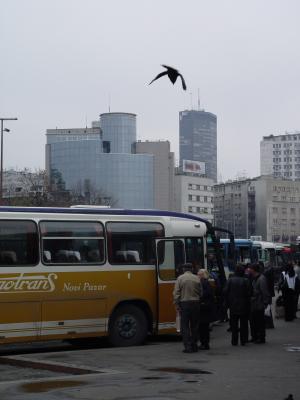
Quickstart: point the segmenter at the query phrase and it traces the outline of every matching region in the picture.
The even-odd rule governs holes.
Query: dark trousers
[[[253,340],[265,341],[266,332],[265,329],[265,321],[264,310],[255,310],[251,312],[250,321],[251,331],[251,335]]]
[[[285,320],[288,321],[292,321],[296,316],[297,309],[296,302],[296,294],[294,290],[289,288],[283,292],[284,305],[285,311]]]
[[[186,301],[180,303],[181,317],[181,332],[185,350],[196,350],[197,348],[198,331],[199,321],[200,305],[199,301]]]
[[[239,332],[240,334],[240,342],[243,346],[248,340],[248,314],[240,315],[230,313],[230,325],[232,333],[232,342],[233,346],[238,344]]]
[[[205,345],[203,346],[209,345],[210,338],[209,323],[210,322],[200,322],[199,325],[199,338],[201,345]]]

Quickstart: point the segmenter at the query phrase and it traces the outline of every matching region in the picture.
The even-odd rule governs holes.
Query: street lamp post
[[[0,205],[2,205],[3,201],[3,132],[9,132],[10,130],[6,128],[4,130],[3,125],[3,121],[16,120],[18,119],[16,118],[0,118],[1,122],[1,148],[0,167]]]

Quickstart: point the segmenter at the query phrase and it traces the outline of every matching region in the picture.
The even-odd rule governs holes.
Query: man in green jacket
[[[181,321],[181,330],[184,346],[183,353],[192,353],[197,351],[198,327],[199,323],[200,305],[200,300],[202,293],[202,288],[198,277],[192,273],[193,266],[189,263],[187,263],[182,266],[183,274],[178,277],[175,284],[173,295],[176,308],[180,311]]]

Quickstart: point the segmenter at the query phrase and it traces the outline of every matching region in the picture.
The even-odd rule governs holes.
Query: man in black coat
[[[200,280],[200,283],[202,287],[202,295],[200,299],[199,329],[199,335],[200,343],[199,350],[208,350],[210,347],[209,343],[210,341],[210,329],[209,325],[212,319],[213,310],[214,302],[214,296],[212,288],[209,282],[209,275],[207,269],[199,269],[197,274]]]
[[[240,331],[240,344],[245,345],[248,340],[248,323],[250,307],[251,287],[249,280],[244,275],[244,266],[238,264],[235,269],[235,272],[233,276],[229,278],[224,290],[225,302],[230,311],[230,325],[232,334],[232,338],[231,342],[234,347],[238,344],[238,337]]]
[[[271,302],[271,296],[269,291],[268,284],[266,277],[260,272],[260,268],[259,264],[251,264],[250,267],[250,271],[253,278],[252,283],[251,311],[250,318],[252,341],[260,344],[265,343],[266,330],[265,329],[265,314],[264,316],[265,309]]]

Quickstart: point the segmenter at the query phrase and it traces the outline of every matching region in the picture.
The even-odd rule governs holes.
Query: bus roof
[[[261,247],[263,249],[275,249],[276,247],[275,243],[271,242],[263,241],[253,241],[253,246],[256,247]]]
[[[252,244],[252,241],[249,239],[245,239],[235,238],[234,241],[235,244]],[[230,239],[226,238],[222,238],[221,241],[221,243],[229,243],[230,241]]]
[[[63,207],[27,207],[5,206],[0,206],[0,213],[14,212],[19,213],[37,213],[72,214],[93,214],[110,215],[114,215],[149,216],[172,217],[187,219],[198,221],[202,222],[209,226],[211,225],[209,221],[200,217],[184,213],[169,211],[150,209],[119,209],[96,207],[88,207],[84,208],[78,207],[69,207],[71,208]]]

